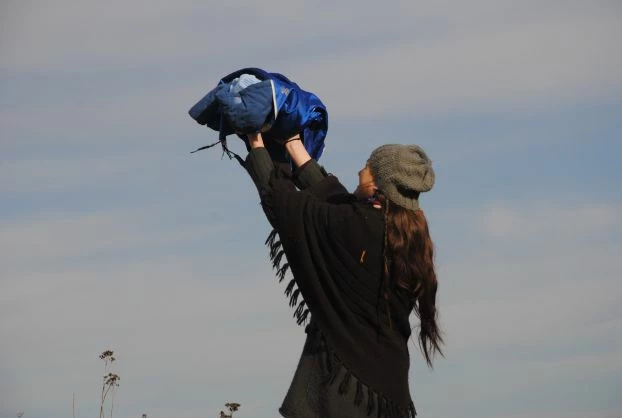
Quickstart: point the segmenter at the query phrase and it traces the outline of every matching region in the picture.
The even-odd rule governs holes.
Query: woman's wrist
[[[255,133],[253,134],[248,134],[247,137],[250,148],[252,149],[264,147],[264,144],[263,139],[261,133]]]
[[[284,146],[287,152],[294,163],[298,167],[300,167],[311,159],[311,157],[304,146],[298,135],[284,142]]]
[[[298,136],[285,140],[285,141],[281,143],[283,144],[281,145],[285,145],[284,146],[289,143],[293,141],[301,141],[301,138]]]

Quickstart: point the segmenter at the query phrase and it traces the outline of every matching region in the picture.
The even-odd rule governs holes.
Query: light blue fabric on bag
[[[235,94],[239,94],[240,91],[248,87],[253,84],[259,83],[261,81],[253,75],[249,74],[243,74],[237,78],[231,81],[229,86],[229,91]]]
[[[261,81],[254,76],[249,74],[243,74],[239,77],[230,82],[229,87],[229,92],[235,95],[234,99],[234,103],[239,104],[242,102],[241,96],[239,96],[240,91],[241,91],[248,87]]]

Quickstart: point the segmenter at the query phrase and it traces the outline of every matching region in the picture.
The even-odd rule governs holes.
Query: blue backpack
[[[199,123],[219,132],[219,141],[198,149],[194,152],[220,144],[227,155],[234,156],[241,162],[241,158],[227,148],[226,137],[236,133],[246,144],[249,150],[246,134],[262,132],[268,150],[275,161],[288,161],[283,146],[277,146],[272,139],[284,140],[298,133],[302,134],[304,146],[312,157],[318,160],[322,154],[328,126],[328,117],[326,108],[319,98],[312,93],[303,90],[296,84],[281,74],[268,72],[257,68],[243,68],[222,78],[214,89],[209,92],[189,110],[189,115]],[[254,76],[259,81],[237,92],[231,90],[231,83],[244,74]]]

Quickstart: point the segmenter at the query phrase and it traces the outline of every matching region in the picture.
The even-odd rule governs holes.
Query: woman
[[[409,361],[408,342],[411,332],[409,315],[413,310],[420,319],[419,344],[430,367],[434,353],[439,352],[442,341],[438,327],[435,300],[437,284],[433,263],[433,248],[424,214],[419,208],[419,194],[431,189],[434,183],[434,172],[424,151],[416,145],[384,145],[373,151],[366,165],[359,173],[359,184],[354,194],[349,194],[334,176],[327,174],[307,153],[298,135],[282,143],[296,167],[293,173],[287,164],[273,163],[260,134],[248,135],[250,151],[244,164],[259,190],[263,210],[276,232],[269,239],[273,263],[282,279],[288,267],[293,272],[293,278],[286,290],[299,324],[309,320],[306,330],[308,335],[296,373],[280,410],[281,415],[288,418],[377,417],[414,417],[416,413],[410,394],[408,380]]]

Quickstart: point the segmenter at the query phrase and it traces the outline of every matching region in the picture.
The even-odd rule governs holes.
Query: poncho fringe
[[[356,387],[353,403],[358,406],[362,403],[364,391],[367,387],[367,416],[371,416],[375,406],[377,406],[377,418],[415,418],[417,414],[412,400],[406,409],[398,405],[390,399],[362,382],[353,374],[328,345],[322,334],[321,341],[327,353],[328,378],[322,383],[330,388],[335,384],[343,369],[344,373],[339,382],[338,393],[343,396],[347,396],[350,388],[350,380],[355,379]],[[284,281],[289,265],[276,229],[272,229],[264,244],[269,248],[269,253],[273,268],[280,283]],[[297,305],[293,315],[298,326],[305,325],[310,318],[311,314],[297,286],[294,277],[289,282],[284,292],[289,299],[289,304],[292,308]],[[303,299],[298,303],[298,298]]]

